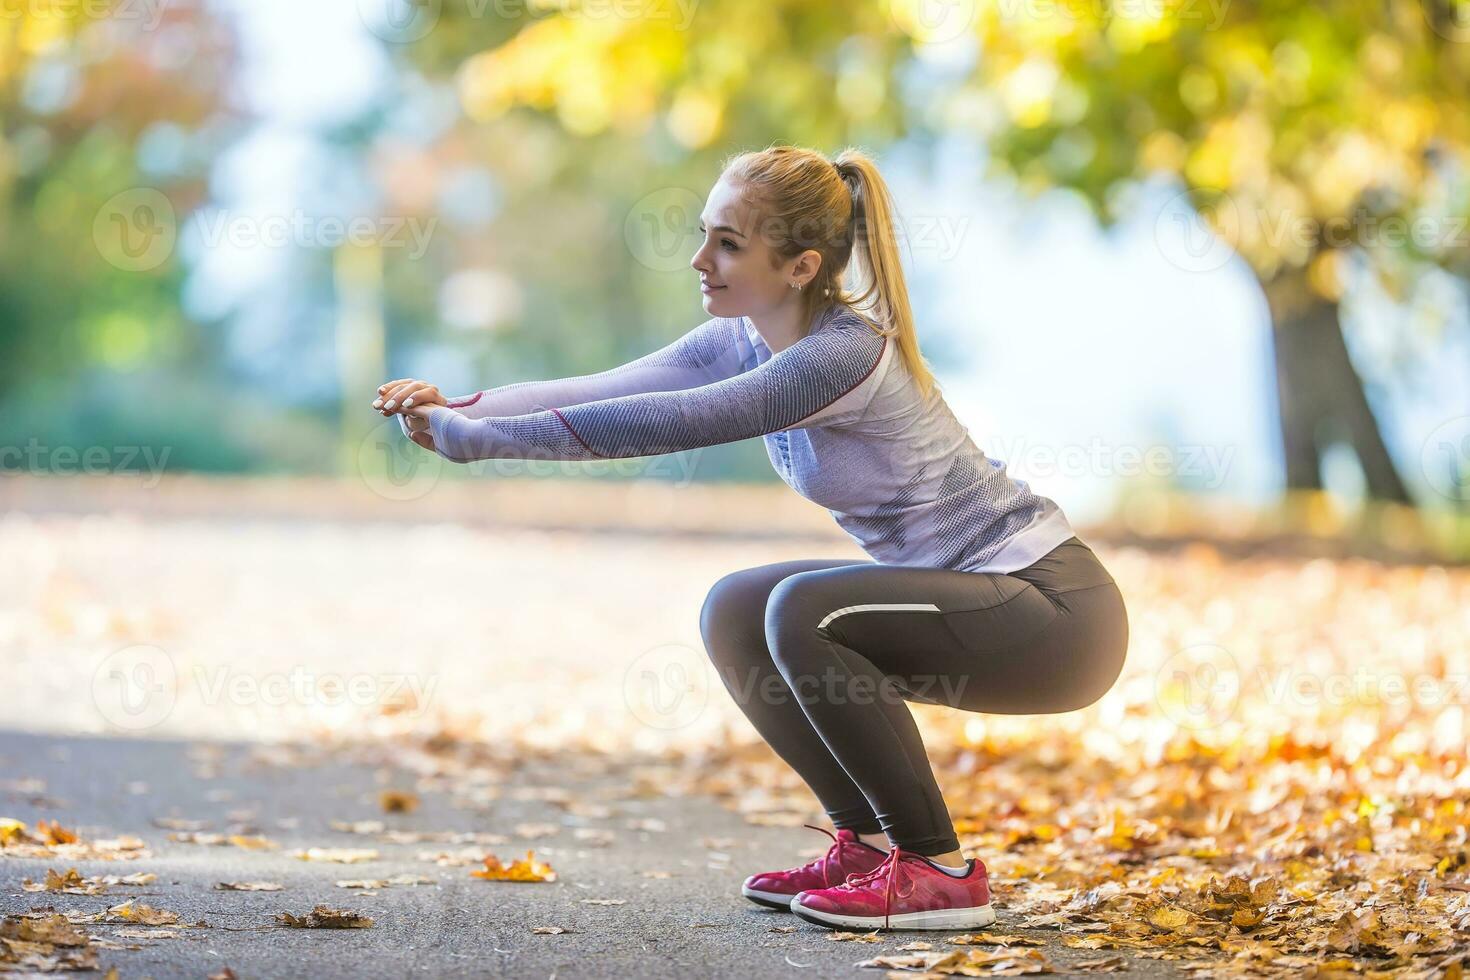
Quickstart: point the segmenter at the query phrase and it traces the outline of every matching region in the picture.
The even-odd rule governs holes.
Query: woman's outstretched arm
[[[710,318],[663,347],[628,363],[597,373],[566,378],[512,383],[472,394],[446,398],[448,407],[469,419],[515,416],[571,405],[645,392],[675,390],[700,386],[738,374],[741,357],[738,341],[743,331],[740,319]],[[399,423],[405,435],[412,438],[405,415],[399,414]]]
[[[872,393],[845,398],[874,373],[887,341],[862,323],[856,323],[805,337],[754,369],[693,388],[637,393],[506,417],[469,418],[440,404],[411,410],[429,418],[437,453],[453,462],[495,458],[586,460],[654,455],[731,442],[831,419],[865,405]]]

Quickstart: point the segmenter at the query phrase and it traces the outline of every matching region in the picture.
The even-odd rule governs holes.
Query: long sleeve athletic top
[[[774,355],[747,318],[712,318],[656,352],[605,372],[572,378],[511,384],[452,399],[429,414],[436,452],[454,463],[487,458],[586,460],[663,454],[762,436],[775,471],[794,491],[828,509],[840,526],[877,562],[983,572],[1007,572],[1026,567],[1075,533],[1057,504],[1006,473],[1005,462],[985,457],[935,388],[925,398],[895,345],[848,307],[833,305],[819,312],[808,335]]]

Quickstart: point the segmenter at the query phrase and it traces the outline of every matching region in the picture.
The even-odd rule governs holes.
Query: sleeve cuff
[[[444,458],[457,462],[462,462],[463,458],[459,452],[455,431],[458,424],[468,421],[455,410],[442,405],[436,405],[429,414],[430,426],[436,450]]]

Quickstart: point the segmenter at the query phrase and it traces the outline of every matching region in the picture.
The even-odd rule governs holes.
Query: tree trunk
[[[1311,289],[1304,269],[1290,269],[1263,286],[1271,309],[1274,356],[1287,489],[1322,490],[1321,454],[1335,433],[1340,433],[1353,448],[1364,471],[1369,496],[1374,499],[1413,503],[1394,465],[1370,407],[1360,377],[1352,365],[1343,336],[1336,303],[1326,300]]]

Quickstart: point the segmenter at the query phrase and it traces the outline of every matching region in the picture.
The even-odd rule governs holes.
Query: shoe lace
[[[916,855],[904,851],[895,844],[881,864],[871,871],[864,873],[851,873],[847,875],[843,886],[856,889],[873,885],[879,877],[885,878],[884,889],[884,929],[888,928],[893,898],[907,898],[913,894],[916,880],[912,872],[905,870],[900,871],[904,861],[917,859]],[[900,877],[908,882],[908,889],[906,892],[899,883]]]
[[[830,872],[830,868],[833,862],[841,862],[844,849],[857,846],[855,842],[840,838],[834,833],[823,827],[803,824],[805,827],[823,832],[833,839],[833,843],[826,853],[807,863],[803,867],[820,871],[824,887],[833,887]]]

